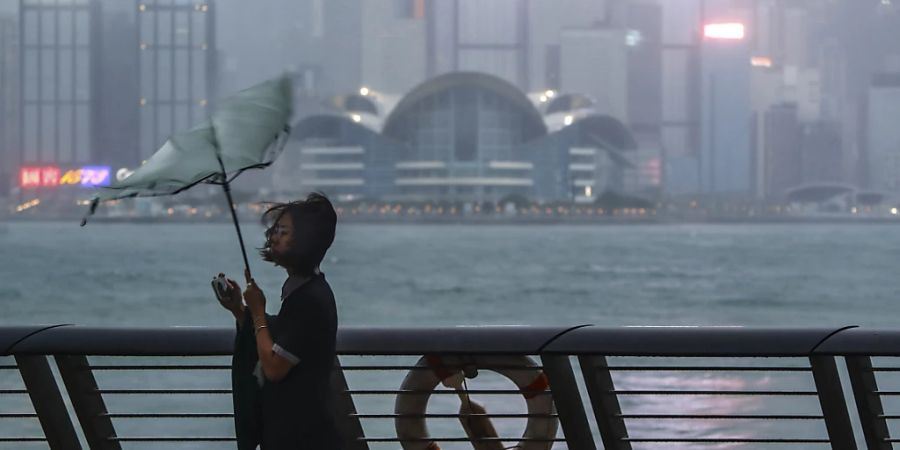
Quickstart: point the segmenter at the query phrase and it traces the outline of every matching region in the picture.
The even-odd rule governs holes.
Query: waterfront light
[[[362,87],[361,87],[359,91],[360,95],[365,96],[367,96],[370,92],[369,88],[364,86]]]
[[[553,90],[546,90],[544,94],[547,98],[553,98],[556,94],[557,93]]]
[[[891,209],[891,214],[894,215],[898,215],[898,208],[894,207],[892,208]]]
[[[361,121],[361,116],[358,114],[352,114],[351,117],[352,120],[357,123]]]
[[[574,120],[574,117],[571,115],[566,115],[564,118],[564,125],[568,126],[572,124]]]
[[[539,99],[541,103],[543,103],[547,102],[548,98],[546,95],[541,95]]]

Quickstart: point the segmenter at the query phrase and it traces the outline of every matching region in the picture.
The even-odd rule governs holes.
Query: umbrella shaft
[[[234,203],[232,199],[230,187],[227,178],[223,186],[227,198],[229,209],[231,213],[234,225],[237,232],[239,242],[244,263],[247,274],[251,273],[243,239],[241,231],[234,206]]]

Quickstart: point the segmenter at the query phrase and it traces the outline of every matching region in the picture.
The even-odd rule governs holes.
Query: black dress
[[[337,450],[343,447],[335,425],[331,397],[330,378],[335,359],[335,345],[337,326],[337,316],[333,293],[323,274],[319,274],[287,292],[277,316],[271,317],[269,324],[276,352],[295,364],[283,380],[276,382],[265,381],[260,389],[250,365],[248,358],[255,356],[255,339],[253,355],[245,347],[252,335],[252,323],[239,329],[233,368],[243,373],[233,375],[236,429],[239,449],[251,448],[258,442],[263,450],[297,449],[322,450]],[[294,280],[289,279],[284,286],[289,287]]]

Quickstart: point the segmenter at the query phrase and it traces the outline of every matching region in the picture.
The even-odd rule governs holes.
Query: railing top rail
[[[853,328],[837,333],[822,343],[816,350],[817,354],[840,355],[894,356],[900,356],[900,329],[875,329]]]
[[[344,355],[419,355],[429,353],[454,354],[531,354],[544,353],[619,356],[694,356],[698,357],[807,356],[812,354],[847,355],[900,356],[900,330],[862,329],[851,327],[816,328],[676,327],[628,327],[608,328],[588,326],[562,327],[498,326],[461,326],[432,328],[399,327],[395,328],[343,327],[338,331],[338,353]],[[0,350],[5,350],[4,354],[70,354],[138,356],[194,356],[231,355],[235,330],[228,328],[194,327],[134,328],[61,325],[45,326],[0,327]]]
[[[548,353],[573,354],[592,354],[612,356],[701,356],[705,357],[724,356],[809,356],[818,345],[847,327],[823,328],[766,328],[744,327],[635,327],[613,328],[587,327],[577,329],[563,335],[545,347],[544,351]]]

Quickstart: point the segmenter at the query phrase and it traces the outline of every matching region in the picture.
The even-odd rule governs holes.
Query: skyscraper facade
[[[208,115],[211,108],[210,99],[214,90],[211,74],[214,70],[215,59],[213,50],[214,36],[213,3],[185,0],[137,0],[137,42],[131,41],[132,54],[139,54],[138,62],[139,98],[135,99],[139,109],[139,157],[145,159],[157,150],[170,135],[200,122]],[[127,57],[128,53],[123,51],[123,56]]]
[[[91,131],[94,125],[93,102],[97,95],[92,73],[97,70],[94,63],[99,54],[91,49],[98,39],[96,23],[99,3],[91,0],[64,0],[51,4],[34,0],[20,0],[20,27],[21,47],[19,65],[22,90],[20,100],[20,163],[25,164],[56,163],[91,163],[94,148]]]
[[[18,113],[20,89],[19,84],[19,72],[17,68],[18,50],[18,29],[16,17],[0,15],[0,197],[5,197],[7,193],[13,184],[15,167],[19,164],[18,140],[19,130],[18,126],[20,117]]]
[[[750,46],[746,39],[746,29],[740,15],[730,15],[715,19],[711,16],[705,27],[702,49],[701,91],[700,96],[702,103],[701,120],[700,191],[709,194],[749,194],[751,190],[751,161],[750,144],[751,106],[750,93],[751,55]],[[733,16],[738,20],[726,20]]]
[[[895,193],[900,191],[900,129],[897,125],[897,119],[900,115],[900,73],[879,74],[873,78],[867,97],[863,127],[864,131],[864,152],[867,171],[866,184],[870,189]]]

